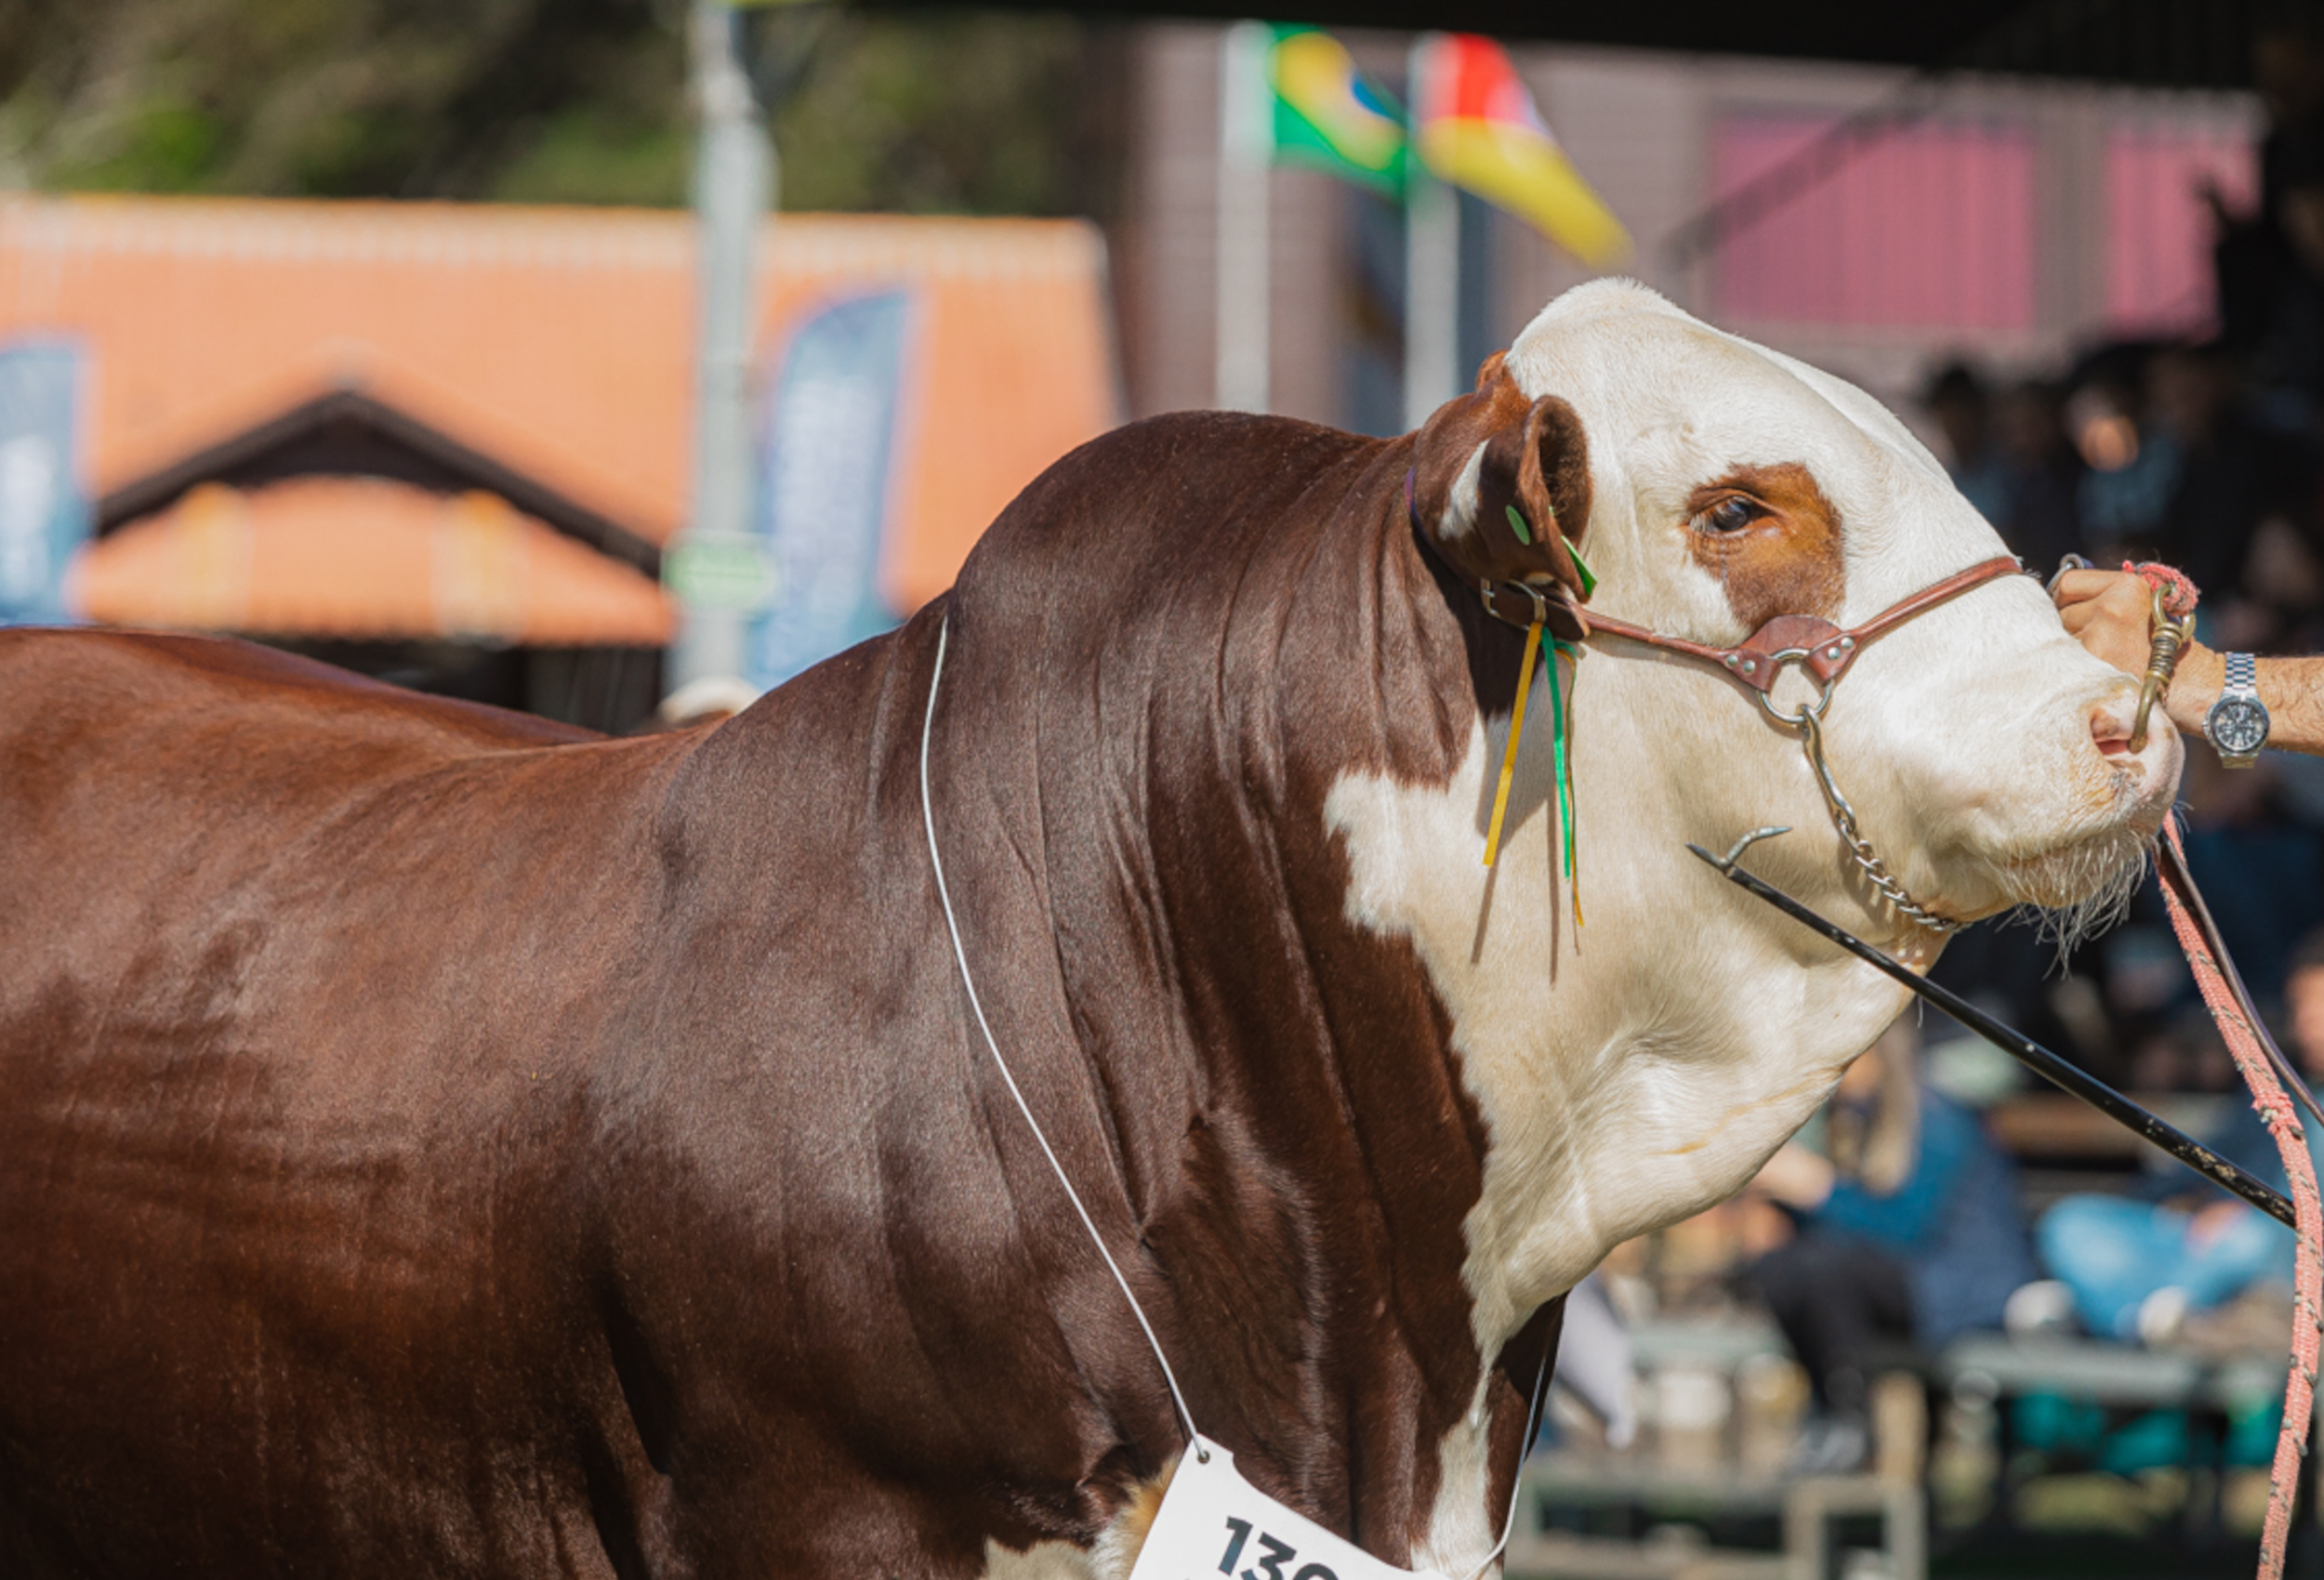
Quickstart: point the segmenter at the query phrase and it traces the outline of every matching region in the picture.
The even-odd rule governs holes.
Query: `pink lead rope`
[[[2271,1469],[2270,1494],[2261,1545],[2260,1580],[2278,1580],[2283,1572],[2303,1455],[2306,1452],[2318,1366],[2319,1314],[2324,1309],[2324,1206],[2301,1120],[2264,1051],[2259,1039],[2175,883],[2173,871],[2161,869],[2161,889],[2172,925],[2200,992],[2282,1159],[2297,1219],[2295,1302],[2282,1422]],[[2165,821],[2165,836],[2184,872],[2185,857],[2175,817]]]
[[[2199,991],[2281,1156],[2297,1222],[2294,1310],[2282,1422],[2271,1469],[2269,1502],[2261,1542],[2260,1580],[2279,1580],[2284,1568],[2302,1460],[2307,1449],[2318,1366],[2319,1317],[2324,1314],[2324,1206],[2301,1120],[2245,1009],[2249,1002],[2215,955],[2195,914],[2203,908],[2194,892],[2175,815],[2165,822],[2164,835],[2174,861],[2157,862],[2159,884],[2172,923]],[[2184,620],[2194,612],[2198,591],[2182,572],[2160,562],[2124,562],[2123,571],[2140,576],[2157,593],[2157,614]]]

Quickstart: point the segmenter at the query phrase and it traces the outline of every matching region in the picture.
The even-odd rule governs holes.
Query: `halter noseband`
[[[1584,612],[1563,584],[1545,588],[1523,582],[1476,582],[1484,608],[1491,617],[1522,629],[1539,623],[1569,640],[1611,637],[1669,652],[1716,668],[1750,690],[1773,721],[1797,731],[1834,823],[1852,859],[1866,878],[1900,915],[1924,928],[1947,936],[1969,924],[1936,915],[1918,902],[1886,867],[1862,833],[1856,814],[1834,780],[1823,748],[1821,721],[1838,680],[1870,642],[1978,586],[2023,570],[2014,557],[2000,556],[1979,562],[1906,597],[1853,628],[1809,613],[1774,615],[1738,645],[1724,649]],[[1797,663],[1818,683],[1817,696],[1787,714],[1772,701],[1772,689],[1785,667]],[[1408,512],[1418,538],[1449,566],[1420,520],[1407,487]]]
[[[1979,585],[2022,570],[2014,557],[2001,556],[1979,562],[1909,595],[1855,627],[1843,628],[1815,614],[1789,613],[1773,616],[1736,648],[1717,648],[1608,617],[1591,616],[1577,608],[1586,635],[1611,636],[1671,652],[1719,667],[1759,694],[1764,703],[1785,665],[1797,662],[1815,677],[1822,691],[1815,711],[1821,712],[1838,680],[1869,642]],[[1790,723],[1794,717],[1776,712],[1778,718]],[[1489,599],[1488,611],[1500,614]]]

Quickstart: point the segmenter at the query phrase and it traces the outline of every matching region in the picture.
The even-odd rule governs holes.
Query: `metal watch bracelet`
[[[2256,691],[2256,663],[2249,652],[2230,652],[2223,655],[2223,688],[2205,716],[2202,731],[2227,768],[2250,767],[2267,742],[2271,722]]]

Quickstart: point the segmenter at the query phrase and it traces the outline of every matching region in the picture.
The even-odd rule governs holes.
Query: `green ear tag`
[[[1528,546],[1532,545],[1533,539],[1525,517],[1513,504],[1506,507],[1507,518],[1515,534],[1521,543]]]
[[[1577,547],[1569,542],[1566,546],[1568,553],[1580,575],[1582,595],[1585,599],[1591,596],[1597,584],[1597,579],[1583,560]]]

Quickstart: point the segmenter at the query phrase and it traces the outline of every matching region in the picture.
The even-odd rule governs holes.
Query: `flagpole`
[[[668,682],[673,690],[693,679],[748,674],[747,628],[755,589],[733,568],[753,566],[750,363],[757,297],[757,260],[764,217],[771,211],[775,180],[774,154],[741,55],[738,17],[730,0],[694,0],[691,23],[693,83],[701,122],[694,173],[698,290],[693,487],[689,520],[663,567],[681,602],[682,617],[670,654]]]
[[[1406,427],[1415,429],[1461,388],[1459,340],[1460,250],[1459,198],[1454,189],[1429,173],[1416,148],[1410,161],[1406,209],[1406,222],[1404,396]],[[1407,85],[1417,141],[1426,112],[1426,70],[1439,35],[1424,34],[1411,47]]]
[[[1220,409],[1265,412],[1270,405],[1270,136],[1271,91],[1265,79],[1264,59],[1272,36],[1264,23],[1245,20],[1228,27],[1221,37],[1220,75],[1221,125],[1218,174],[1215,402]]]

